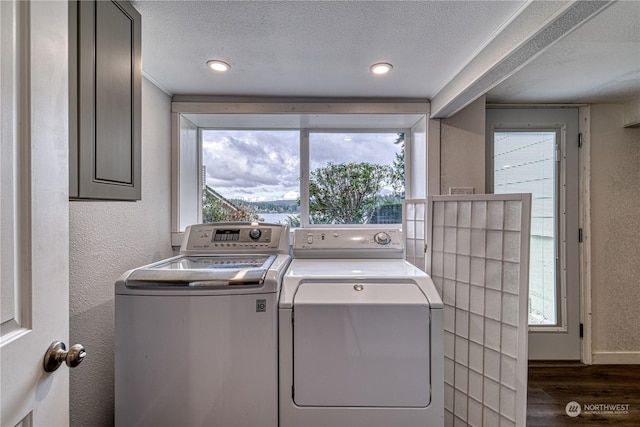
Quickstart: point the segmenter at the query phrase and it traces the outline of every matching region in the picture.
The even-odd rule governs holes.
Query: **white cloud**
[[[299,193],[296,191],[289,191],[282,195],[282,199],[285,200],[297,200],[299,196]]]

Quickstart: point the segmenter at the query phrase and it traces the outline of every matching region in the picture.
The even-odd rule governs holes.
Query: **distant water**
[[[264,218],[264,222],[278,224],[287,224],[287,220],[290,215],[294,215],[295,214],[277,213],[259,213],[260,217]]]

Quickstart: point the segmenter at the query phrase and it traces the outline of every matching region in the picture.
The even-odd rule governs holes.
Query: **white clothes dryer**
[[[215,223],[189,226],[185,233],[179,256],[126,272],[115,285],[115,424],[122,427],[145,426],[278,427],[277,380],[277,301],[282,277],[290,263],[288,226],[259,223]]]
[[[281,427],[327,426],[352,427],[441,427],[444,423],[443,336],[443,303],[429,275],[404,260],[404,246],[400,230],[392,228],[306,228],[294,230],[293,259],[283,280],[279,305],[279,402]]]

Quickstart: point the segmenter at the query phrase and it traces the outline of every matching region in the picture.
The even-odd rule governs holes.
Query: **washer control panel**
[[[404,255],[404,245],[400,229],[394,228],[366,228],[302,228],[294,230],[294,241],[293,246],[294,256],[301,258],[396,258]]]
[[[240,252],[247,251],[254,252],[258,250],[272,252],[278,250],[283,243],[281,240],[286,238],[284,245],[288,248],[288,226],[259,223],[214,223],[193,225],[187,228],[181,248],[181,253],[206,252]]]

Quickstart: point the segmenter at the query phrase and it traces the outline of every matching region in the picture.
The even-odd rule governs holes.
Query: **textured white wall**
[[[78,342],[85,346],[88,354],[87,358],[78,368],[71,370],[71,426],[113,426],[114,399],[114,283],[124,271],[173,255],[170,243],[170,178],[171,172],[170,149],[170,98],[147,80],[142,81],[142,201],[136,202],[70,202],[70,345]]]
[[[591,163],[592,283],[593,339],[594,363],[616,361],[616,353],[631,352],[631,360],[640,361],[640,252],[640,128],[623,128],[624,105],[592,105],[591,110]]]
[[[450,118],[441,120],[441,162],[440,166],[441,174],[441,195],[449,194],[449,187],[473,187],[476,194],[485,193],[485,97],[483,96]]]

